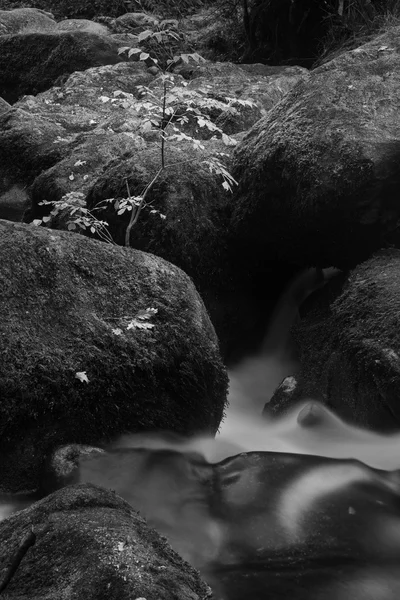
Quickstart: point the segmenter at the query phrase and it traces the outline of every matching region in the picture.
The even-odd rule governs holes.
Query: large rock
[[[211,590],[200,578],[199,574],[189,564],[184,562],[155,531],[148,528],[144,520],[125,502],[113,493],[91,485],[81,485],[70,487],[52,495],[21,513],[13,516],[0,524],[0,569],[7,566],[23,542],[28,539],[22,561],[4,592],[4,596],[12,600],[37,600],[45,598],[62,598],[66,600],[129,600],[143,598],[165,600],[205,600],[211,597]],[[29,541],[34,539],[34,545],[29,547]]]
[[[19,8],[12,10],[0,10],[0,36],[22,33],[44,32],[53,31],[57,28],[57,25],[52,14],[36,8]]]
[[[10,102],[14,102],[24,94],[36,94],[49,88],[55,83],[58,78],[67,76],[75,71],[82,71],[92,67],[110,64],[115,64],[124,60],[118,54],[118,42],[108,37],[82,30],[70,32],[26,33],[12,35],[0,36],[0,96]]]
[[[52,447],[63,442],[99,443],[126,431],[165,429],[186,434],[201,431],[215,432],[219,425],[226,400],[227,376],[220,357],[216,335],[202,302],[189,278],[176,267],[155,256],[90,240],[78,235],[0,221],[0,305],[3,316],[0,327],[1,352],[0,377],[0,450],[2,457],[0,468],[3,490],[31,489],[37,485],[38,470],[44,455]]]
[[[127,182],[132,195],[140,194],[159,169],[161,160],[159,131],[146,129],[145,108],[139,115],[136,106],[141,97],[139,86],[147,86],[159,97],[162,93],[162,81],[148,72],[142,63],[126,62],[74,72],[64,83],[35,96],[26,96],[14,106],[18,111],[18,122],[23,121],[24,135],[14,142],[20,147],[34,136],[36,118],[41,128],[44,122],[55,129],[52,141],[34,148],[28,143],[29,152],[22,151],[22,157],[41,155],[43,151],[59,157],[55,162],[43,160],[43,166],[17,169],[7,142],[0,168],[8,171],[4,216],[11,217],[10,198],[21,206],[15,186],[27,189],[32,206],[25,216],[26,222],[48,215],[50,207],[39,203],[59,200],[67,193],[77,193],[80,206],[93,208],[96,203],[112,198],[127,197]],[[225,356],[242,349],[256,332],[259,341],[268,310],[275,302],[280,290],[293,270],[271,264],[270,258],[250,259],[237,246],[235,237],[230,238],[229,221],[233,196],[223,189],[220,175],[210,172],[208,164],[200,162],[218,156],[229,170],[233,146],[226,145],[218,132],[212,139],[202,139],[212,134],[203,128],[191,126],[190,131],[196,139],[202,140],[204,151],[195,151],[186,141],[171,141],[166,144],[165,155],[167,167],[146,199],[151,203],[144,209],[130,235],[130,244],[136,248],[155,253],[184,269],[193,279],[202,294],[222,342]],[[307,77],[305,69],[268,69],[259,64],[252,69],[221,63],[214,66],[202,63],[202,67],[191,74],[196,76],[188,85],[182,76],[174,74],[178,99],[171,99],[171,106],[182,109],[182,96],[193,109],[208,112],[212,122],[237,140],[243,136],[244,129],[254,123],[300,79]],[[128,213],[117,215],[110,203],[108,211],[96,215],[109,221],[115,242],[124,244]],[[67,228],[68,217],[64,212],[46,225],[55,228]],[[273,282],[265,286],[266,271]],[[9,131],[6,139],[14,139]],[[11,179],[9,164],[14,174]],[[20,215],[19,207],[13,214]],[[270,292],[276,284],[276,293]]]
[[[366,258],[375,250],[387,244],[400,244],[398,223],[399,213],[400,157],[400,27],[395,27],[360,48],[346,53],[313,71],[308,81],[299,82],[292,91],[253,127],[237,148],[233,173],[239,182],[234,219],[237,229],[244,241],[259,252],[272,253],[289,262],[306,265],[349,267]]]
[[[319,400],[348,422],[379,430],[400,429],[400,406],[398,390],[400,385],[400,340],[398,335],[400,320],[399,289],[400,250],[384,250],[352,271],[348,278],[344,276],[334,279],[308,302],[302,320],[292,330],[300,351],[301,371],[296,378],[286,379],[265,408],[265,415],[283,414],[303,398],[310,398]]]
[[[29,110],[16,109],[5,102],[0,106],[0,194],[8,191],[15,185],[26,187],[33,182],[37,175],[50,167],[61,159],[64,153],[65,142],[60,142],[65,131],[60,123],[52,122],[45,118],[30,114]]]

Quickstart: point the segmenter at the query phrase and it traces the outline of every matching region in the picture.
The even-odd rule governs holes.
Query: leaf
[[[147,330],[151,329],[155,327],[155,325],[153,324],[138,320],[134,319],[132,319],[132,321],[128,324],[127,329],[127,330],[134,329],[138,329]]]
[[[106,96],[100,96],[99,99],[102,103],[106,103],[111,100],[110,99],[110,98]]]
[[[130,47],[128,46],[124,47],[122,47],[118,49],[118,54],[121,54],[130,49]]]
[[[140,42],[144,41],[149,38],[154,36],[154,32],[151,30],[145,30],[138,35],[138,41]]]
[[[88,383],[89,383],[89,380],[87,376],[86,371],[82,371],[84,372],[76,372],[75,374],[75,378],[79,380],[83,383],[83,382]]]
[[[143,51],[139,48],[131,48],[128,53],[128,57],[132,57],[131,56],[140,54]]]
[[[147,308],[147,309],[139,311],[136,316],[136,318],[144,320],[146,320],[158,313],[158,309],[152,308]]]
[[[40,219],[34,219],[32,222],[32,224],[36,226],[40,226],[42,224],[42,220]]]
[[[46,216],[42,217],[42,222],[45,223],[49,222],[51,219],[51,217],[49,216]]]
[[[122,335],[123,332],[122,329],[118,328],[114,328],[116,329],[112,329],[112,333],[117,336]]]
[[[237,145],[237,140],[236,140],[230,136],[224,133],[222,133],[222,140],[225,145],[229,146],[233,146]]]
[[[72,172],[69,176],[69,180],[73,181],[75,178],[74,174]]]
[[[142,52],[139,57],[140,62],[141,61],[144,61],[148,59],[151,56],[148,53],[144,52]]]
[[[76,224],[73,222],[69,222],[67,226],[67,230],[71,231],[76,229]]]

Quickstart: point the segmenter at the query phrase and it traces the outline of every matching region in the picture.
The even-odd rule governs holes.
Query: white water
[[[113,447],[132,447],[165,448],[198,451],[210,462],[216,462],[244,451],[266,451],[308,454],[342,459],[347,458],[357,459],[372,467],[387,470],[400,468],[400,434],[382,435],[348,425],[317,401],[313,399],[306,399],[283,418],[270,420],[261,416],[265,404],[269,401],[277,387],[285,377],[293,376],[298,368],[293,344],[290,337],[290,330],[298,316],[299,305],[322,282],[317,282],[314,271],[309,270],[296,277],[283,295],[273,315],[260,352],[245,359],[229,371],[229,407],[216,438],[202,437],[183,442],[173,442],[162,435],[151,434],[147,435],[140,434],[121,437]],[[325,274],[325,280],[335,275],[336,271],[330,270]],[[294,377],[287,383],[295,385]]]

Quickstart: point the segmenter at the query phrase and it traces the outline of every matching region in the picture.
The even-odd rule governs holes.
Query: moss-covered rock
[[[52,447],[64,442],[98,443],[126,431],[165,429],[185,434],[201,430],[215,432],[219,426],[226,399],[227,376],[219,354],[217,338],[203,304],[189,278],[179,269],[155,256],[90,240],[78,235],[2,221],[0,225],[0,305],[3,316],[0,327],[1,352],[0,379],[0,450],[2,457],[0,469],[3,486],[15,489],[35,487],[39,467],[45,453]],[[154,309],[143,322],[139,316],[147,309]]]
[[[252,128],[237,148],[233,173],[239,182],[234,219],[238,233],[250,244],[255,243],[266,253],[275,252],[281,259],[303,265],[350,267],[365,259],[374,251],[385,245],[400,244],[398,224],[399,212],[400,161],[400,28],[396,27],[359,48],[346,53],[312,72],[308,81],[298,83],[283,100]]]
[[[82,71],[91,67],[117,63],[123,60],[118,54],[119,43],[107,36],[102,36],[86,31],[62,32],[26,33],[0,36],[0,95],[9,102],[14,102],[24,94],[35,94],[51,87],[58,78],[69,75],[75,71]]]
[[[65,132],[64,128],[60,125],[47,119],[32,115],[26,110],[17,109],[3,103],[4,110],[0,111],[0,194],[5,192],[16,184],[25,187],[29,185],[38,174],[60,161],[64,154],[65,142],[58,142]]]
[[[31,8],[20,8],[12,10],[0,10],[0,36],[20,33],[53,31],[56,29],[57,25],[52,14],[39,9]]]
[[[208,160],[218,157],[229,171],[233,145],[226,145],[218,132],[210,139],[202,140],[204,151],[195,151],[190,142],[171,140],[165,145],[165,169],[148,195],[149,206],[143,210],[131,233],[130,244],[134,247],[157,254],[184,269],[193,279],[204,299],[223,346],[224,356],[230,354],[232,345],[241,346],[257,332],[257,341],[261,341],[262,327],[268,317],[267,310],[273,306],[281,288],[293,271],[258,253],[248,253],[245,247],[239,247],[229,227],[233,196],[223,189],[221,176],[210,171]],[[28,191],[32,206],[25,216],[26,222],[43,217],[52,209],[42,201],[58,201],[67,193],[79,194],[80,205],[92,208],[106,199],[127,197],[127,182],[132,195],[140,195],[161,167],[160,134],[156,127],[148,129],[149,108],[138,111],[137,104],[141,99],[141,86],[146,86],[159,98],[162,94],[162,79],[150,74],[145,65],[135,62],[126,62],[73,73],[64,83],[37,95],[24,97],[15,106],[34,123],[57,124],[53,142],[31,150],[32,157],[44,148],[58,153],[59,159],[35,171],[35,178]],[[197,106],[209,114],[211,121],[236,140],[243,136],[243,129],[253,123],[299,79],[307,76],[305,69],[269,69],[260,65],[245,69],[236,65],[219,63],[214,66],[206,63],[192,73],[193,80],[188,83],[181,75],[175,74],[176,96],[183,96],[170,102],[174,109],[185,98],[190,106]],[[114,241],[124,244],[128,213],[118,215],[110,203],[106,212],[95,212],[96,216],[109,220]],[[68,216],[64,212],[46,225],[59,229],[68,227]],[[203,139],[203,127],[191,127],[190,131],[195,139]],[[25,172],[16,171],[15,186],[20,178],[25,182]],[[245,104],[251,98],[255,105]]]
[[[211,590],[200,578],[199,573],[177,555],[163,538],[147,526],[144,520],[127,503],[110,491],[91,485],[79,485],[66,488],[37,503],[28,509],[0,523],[0,565],[6,565],[25,539],[34,536],[35,544],[27,549],[17,573],[6,588],[5,594],[9,599],[38,600],[45,597],[82,600],[129,600],[141,598],[165,600],[205,600],[211,598]]]
[[[399,280],[400,266],[400,250],[382,250],[352,271],[348,277],[342,276],[333,279],[306,304],[303,319],[292,329],[300,352],[301,369],[296,379],[286,379],[266,407],[266,414],[282,414],[299,401],[308,398],[319,400],[346,421],[378,430],[400,429],[400,407],[398,390],[400,385],[400,340],[398,335],[400,324]]]

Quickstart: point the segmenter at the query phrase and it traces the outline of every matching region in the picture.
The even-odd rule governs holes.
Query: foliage
[[[205,148],[201,141],[191,134],[191,127],[208,130],[210,136],[219,135],[227,146],[236,145],[236,140],[225,134],[210,118],[210,112],[215,109],[233,114],[239,114],[236,105],[243,106],[254,106],[252,101],[233,98],[224,98],[225,102],[207,97],[207,91],[186,90],[187,82],[180,78],[178,82],[171,70],[179,64],[199,63],[205,60],[196,53],[173,55],[167,43],[168,39],[176,40],[178,34],[168,21],[160,23],[155,30],[149,29],[142,32],[137,36],[138,43],[155,42],[158,50],[157,56],[152,56],[140,47],[123,47],[119,49],[120,54],[126,53],[129,57],[149,64],[149,59],[153,69],[158,69],[161,86],[161,94],[146,86],[139,86],[140,100],[128,93],[116,89],[113,98],[101,96],[102,102],[120,103],[123,108],[132,108],[142,116],[142,132],[153,130],[158,132],[160,141],[160,167],[139,195],[132,195],[127,184],[127,197],[120,199],[111,198],[104,200],[91,210],[82,205],[81,198],[82,194],[74,192],[66,195],[58,202],[43,201],[42,204],[52,204],[53,208],[49,216],[33,221],[37,225],[44,224],[59,216],[64,210],[68,216],[68,230],[82,229],[96,235],[104,241],[113,242],[105,221],[99,220],[93,212],[103,210],[106,203],[111,203],[118,216],[130,211],[130,216],[125,233],[125,245],[129,247],[131,231],[136,224],[144,207],[150,208],[150,213],[157,214],[162,218],[167,218],[147,203],[147,196],[162,172],[172,165],[166,162],[166,144],[171,141],[191,144],[196,151],[203,152]],[[220,153],[199,160],[199,164],[221,179],[223,188],[232,193],[232,186],[237,183],[225,166],[222,160],[226,153]]]
[[[326,0],[326,19],[329,25],[327,33],[320,45],[320,55],[315,65],[316,66],[334,58],[339,53],[356,48],[369,41],[377,34],[384,31],[389,27],[395,25],[400,25],[400,0],[339,0],[338,4],[332,0]]]
[[[42,9],[53,13],[56,18],[83,18],[92,19],[99,16],[104,16],[117,17],[129,12],[154,12],[166,17],[171,16],[182,17],[200,8],[204,4],[204,0],[0,0],[0,10],[7,10],[22,7],[29,7]]]

